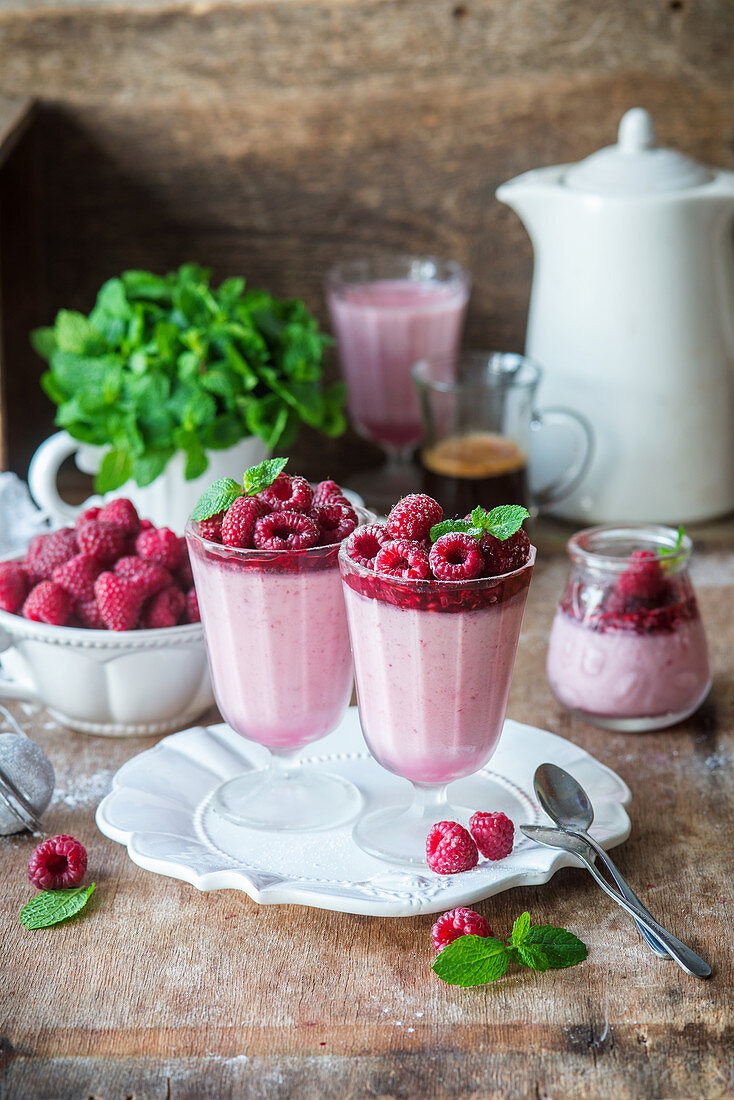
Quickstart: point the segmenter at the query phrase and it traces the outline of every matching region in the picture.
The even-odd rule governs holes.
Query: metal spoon
[[[610,886],[599,872],[590,856],[590,845],[580,837],[562,830],[543,826],[520,825],[521,831],[531,839],[554,848],[559,848],[576,856],[584,865],[601,888],[622,908],[644,925],[666,948],[671,957],[685,972],[700,978],[707,978],[712,974],[711,967],[699,956],[664,928],[653,918]]]
[[[590,845],[609,872],[623,896],[650,916],[646,908],[619,871],[605,850],[587,832],[593,821],[594,816],[593,807],[587,794],[575,778],[562,768],[551,763],[544,763],[537,768],[534,777],[534,789],[541,806],[556,825],[563,830],[582,837]],[[653,952],[660,958],[670,958],[668,951],[644,925],[636,921],[640,934]]]

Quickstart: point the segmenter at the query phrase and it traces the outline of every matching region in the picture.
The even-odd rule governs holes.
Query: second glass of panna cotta
[[[374,758],[387,770],[413,782],[414,802],[378,810],[361,818],[354,831],[355,841],[370,854],[409,866],[425,865],[426,834],[435,822],[469,816],[447,803],[447,784],[474,774],[490,760],[501,735],[526,598],[536,552],[524,538],[523,565],[497,576],[478,576],[465,580],[416,579],[384,575],[371,565],[354,561],[347,542],[341,544],[340,559],[353,655],[360,720],[365,740]]]
[[[686,718],[700,706],[711,688],[711,674],[706,636],[688,571],[692,540],[665,526],[598,526],[579,532],[567,544],[572,563],[569,578],[554,619],[548,648],[547,671],[550,687],[559,702],[596,726],[622,732],[662,729]]]
[[[215,791],[212,805],[222,816],[237,824],[273,830],[326,828],[345,822],[355,815],[362,801],[357,789],[343,778],[299,765],[299,751],[334,730],[346,711],[352,692],[353,675],[347,624],[338,565],[339,543],[295,548],[270,549],[225,545],[204,535],[204,525],[190,521],[186,530],[216,701],[224,718],[238,734],[270,750],[270,766],[233,778]],[[280,516],[285,516],[282,535],[287,537],[288,516],[297,529],[299,515],[274,512],[266,518],[275,532]],[[372,515],[357,509],[360,522]],[[308,516],[300,515],[305,528]]]

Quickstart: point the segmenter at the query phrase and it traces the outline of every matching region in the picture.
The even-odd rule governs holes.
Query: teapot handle
[[[81,444],[65,431],[60,431],[49,437],[38,447],[31,461],[28,476],[29,489],[38,506],[49,514],[55,524],[74,523],[79,512],[94,502],[92,498],[78,506],[71,505],[64,501],[58,493],[57,484],[58,471],[65,460],[79,450]]]
[[[571,436],[574,442],[574,452],[570,461],[563,471],[544,484],[533,484],[531,490],[534,507],[541,513],[567,496],[580,484],[589,467],[593,451],[593,431],[587,419],[575,411],[562,406],[550,406],[534,411],[531,423],[531,432],[539,433],[547,429],[560,428],[565,436]]]

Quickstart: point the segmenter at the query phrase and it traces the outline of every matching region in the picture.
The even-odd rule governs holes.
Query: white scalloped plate
[[[221,782],[263,763],[264,751],[223,725],[193,728],[168,737],[126,763],[115,776],[112,790],[99,805],[95,819],[103,835],[126,845],[132,862],[148,870],[187,881],[201,890],[240,889],[260,904],[295,903],[358,914],[396,917],[437,912],[478,901],[513,886],[545,884],[558,868],[577,864],[573,856],[535,844],[518,833],[512,855],[494,864],[484,861],[471,871],[448,877],[396,867],[362,853],[351,838],[353,823],[330,831],[278,834],[238,827],[225,822],[210,807],[210,794]],[[516,824],[548,821],[533,798],[532,777],[537,764],[549,760],[567,769],[582,783],[592,800],[596,814],[592,834],[607,848],[626,840],[631,825],[625,807],[632,797],[627,786],[615,773],[575,745],[555,735],[508,719],[491,766],[449,788],[457,803],[505,812]],[[322,767],[351,779],[362,792],[365,812],[378,805],[410,800],[411,785],[380,768],[365,749],[356,708],[350,708],[338,729],[318,743],[318,755],[304,756],[303,767]]]

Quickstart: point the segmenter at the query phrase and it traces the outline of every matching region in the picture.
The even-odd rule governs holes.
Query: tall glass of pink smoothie
[[[348,261],[334,266],[327,276],[327,296],[343,376],[347,386],[349,415],[358,432],[387,451],[388,466],[364,476],[364,482],[355,482],[356,489],[367,494],[368,502],[385,507],[415,486],[417,478],[409,458],[421,439],[422,430],[419,400],[409,372],[414,363],[425,357],[454,357],[459,347],[470,286],[469,276],[457,263],[430,257],[398,256]]]
[[[195,522],[189,522],[186,533],[203,625],[215,698],[223,717],[236,732],[270,750],[270,767],[244,774],[222,785],[214,794],[214,807],[227,819],[241,825],[278,830],[330,827],[350,819],[359,810],[360,796],[355,787],[340,777],[300,767],[297,757],[301,749],[332,731],[343,717],[351,696],[353,676],[347,624],[338,565],[339,544],[299,550],[238,549],[203,538]]]
[[[452,781],[472,775],[489,762],[501,735],[525,603],[536,554],[532,547],[525,566],[503,575],[462,580],[405,580],[383,575],[350,559],[343,543],[340,558],[352,648],[360,719],[365,740],[374,758],[388,770],[413,782],[414,803],[378,810],[361,818],[354,832],[357,843],[372,855],[407,865],[426,865],[426,834],[435,822],[469,815],[448,805],[446,788]]]

